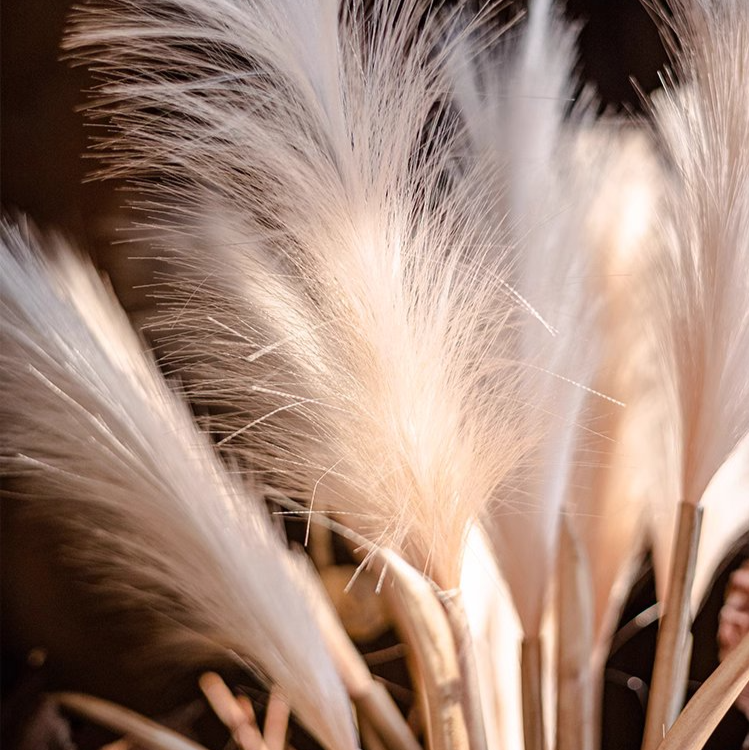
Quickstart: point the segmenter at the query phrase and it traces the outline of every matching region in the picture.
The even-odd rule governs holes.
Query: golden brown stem
[[[374,680],[363,658],[349,638],[336,614],[332,605],[321,587],[320,595],[314,599],[318,622],[333,660],[350,697],[360,715],[365,716],[369,724],[390,750],[422,750],[397,706],[385,688]]]
[[[580,545],[571,526],[571,518],[563,516],[560,529],[557,600],[558,606],[557,673],[557,723],[556,744],[557,750],[592,750],[594,740],[593,709],[593,687],[591,665],[591,655],[593,651],[593,633],[594,607],[589,570]]]
[[[687,645],[691,619],[690,606],[690,596],[694,578],[702,515],[702,508],[686,502],[680,502],[675,542],[667,596],[659,629],[654,667],[650,690],[642,750],[655,750],[674,721],[683,703],[685,688],[685,672],[680,662]]]
[[[262,735],[254,719],[254,712],[249,716],[247,711],[238,701],[219,675],[215,673],[209,672],[202,675],[199,680],[199,686],[209,704],[216,715],[229,731],[234,741],[240,750],[269,750],[264,743]]]
[[[359,729],[363,750],[387,750],[387,748],[380,739],[379,735],[364,717],[362,716],[359,721]]]
[[[521,681],[522,703],[525,750],[545,750],[543,714],[542,681],[542,643],[539,637],[523,638],[521,650]]]
[[[715,728],[749,682],[749,634],[746,634],[733,651],[729,653],[718,667],[703,684],[688,703],[662,741],[656,750],[700,750],[705,744]]]
[[[84,694],[61,692],[51,696],[60,706],[115,732],[122,733],[136,740],[139,745],[150,750],[206,750],[204,747],[181,735],[131,710],[105,700]]]
[[[264,740],[268,750],[283,750],[286,746],[286,739],[290,714],[290,710],[288,705],[277,692],[271,691],[267,706],[263,732]]]
[[[463,705],[466,718],[471,750],[487,750],[487,744],[479,684],[472,639],[462,596],[460,590],[453,590],[442,596],[451,629],[457,648],[460,671],[462,676],[463,692]]]
[[[384,550],[380,554],[392,579],[392,585],[386,583],[384,590],[389,599],[395,620],[405,640],[409,645],[423,685],[423,702],[427,726],[428,746],[430,750],[470,750],[469,737],[463,706],[463,694],[460,669],[452,632],[444,609],[438,599],[432,586],[415,570],[394,553]]]

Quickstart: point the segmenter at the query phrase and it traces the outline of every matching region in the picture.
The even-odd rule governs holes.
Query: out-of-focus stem
[[[254,713],[248,714],[247,709],[241,705],[219,675],[208,671],[202,675],[199,680],[200,688],[216,715],[224,724],[230,732],[235,743],[240,750],[270,750],[264,743],[262,734],[257,726]]]
[[[363,658],[349,638],[321,586],[319,595],[315,600],[317,618],[333,660],[350,697],[360,715],[366,718],[371,727],[391,750],[422,750],[400,711],[388,692],[381,684],[375,681]]]
[[[105,700],[84,694],[63,692],[50,696],[62,707],[113,731],[121,733],[134,739],[147,750],[206,750],[204,747],[173,731],[131,710]]]
[[[521,683],[523,722],[525,750],[545,750],[543,714],[542,681],[542,643],[539,637],[523,638],[521,649]]]
[[[453,636],[446,613],[433,588],[419,573],[394,553],[384,550],[379,553],[392,579],[392,584],[386,583],[383,590],[388,597],[395,620],[411,650],[423,685],[423,699],[430,750],[470,750],[469,735],[463,707],[463,691],[460,669]]]
[[[362,716],[359,721],[359,729],[363,750],[388,750],[381,740],[378,733],[374,730],[367,720]]]
[[[442,595],[449,622],[456,645],[463,687],[463,703],[471,750],[487,750],[487,744],[479,684],[472,639],[462,596],[460,590],[455,589]]]
[[[271,691],[266,709],[266,713],[263,731],[264,740],[268,750],[283,750],[286,746],[286,740],[290,715],[290,709],[288,705],[277,692]]]
[[[593,713],[593,687],[591,665],[591,656],[593,649],[593,631],[594,609],[589,571],[579,543],[574,534],[569,517],[563,516],[560,528],[557,593],[558,612],[557,669],[557,723],[556,744],[557,750],[592,750],[594,738]]]
[[[684,697],[686,673],[681,662],[687,645],[691,619],[690,606],[690,597],[695,571],[702,516],[702,508],[690,503],[680,502],[675,542],[667,596],[659,629],[654,667],[650,690],[642,750],[656,750],[665,733],[673,723],[681,707]]]
[[[749,681],[749,635],[748,633],[703,684],[688,703],[656,750],[701,750],[718,724]]]

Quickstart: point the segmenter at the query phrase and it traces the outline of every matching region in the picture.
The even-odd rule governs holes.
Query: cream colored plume
[[[445,99],[443,41],[452,19],[417,0],[376,2],[371,12],[344,7],[322,2],[144,2],[115,3],[113,14],[84,9],[67,45],[106,71],[101,110],[112,112],[119,133],[110,150],[111,170],[163,175],[167,184],[154,198],[178,216],[179,231],[163,242],[175,247],[179,269],[173,284],[171,349],[195,400],[218,406],[223,448],[244,465],[259,469],[271,485],[305,500],[313,511],[326,510],[373,542],[390,547],[444,588],[457,587],[466,531],[534,440],[521,432],[510,327],[524,308],[508,284],[504,229],[483,223],[489,191],[469,191],[452,179],[460,123]]]
[[[749,431],[749,149],[749,6],[740,0],[701,1],[681,0],[675,4],[674,33],[679,36],[681,50],[676,56],[676,72],[682,86],[668,89],[653,103],[656,123],[670,167],[666,204],[662,216],[664,250],[659,254],[653,275],[652,318],[661,349],[664,372],[674,413],[678,417],[671,480],[679,496],[664,499],[665,503],[699,503],[711,479]],[[656,526],[658,548],[668,548],[672,525]]]
[[[595,640],[600,668],[608,652],[608,643],[630,584],[629,577],[646,547],[646,512],[661,501],[663,469],[662,433],[670,418],[655,390],[656,373],[654,341],[643,324],[646,308],[641,291],[649,276],[650,252],[655,241],[655,213],[662,196],[662,175],[651,141],[644,132],[612,122],[603,123],[580,140],[577,151],[581,169],[589,169],[594,158],[613,140],[614,151],[606,155],[599,192],[591,202],[584,228],[593,254],[592,269],[605,293],[600,316],[606,334],[601,340],[601,365],[594,381],[595,390],[614,395],[627,404],[623,409],[603,399],[591,399],[587,425],[574,472],[574,488],[569,509],[574,513],[574,528],[586,552],[593,590]]]
[[[20,486],[36,508],[72,528],[77,560],[104,583],[107,603],[124,608],[147,608],[163,615],[164,645],[177,636],[184,646],[184,633],[231,651],[282,693],[302,722],[331,750],[354,750],[356,743],[348,700],[325,648],[306,597],[305,568],[297,564],[272,528],[261,498],[246,494],[220,465],[207,441],[195,431],[188,408],[172,393],[142,349],[125,316],[90,264],[70,250],[59,237],[51,237],[44,247],[26,230],[3,224],[0,260],[1,361],[2,473],[22,478]]]
[[[600,306],[598,280],[592,278],[585,219],[600,167],[580,170],[571,157],[585,122],[580,111],[565,123],[574,87],[575,34],[544,1],[531,4],[528,20],[519,37],[479,56],[471,67],[468,54],[452,59],[455,95],[467,129],[471,159],[486,173],[494,198],[485,221],[506,227],[514,242],[513,286],[533,312],[518,326],[514,344],[516,357],[527,365],[518,384],[518,397],[523,403],[523,434],[542,437],[537,448],[512,477],[508,490],[502,495],[503,503],[488,517],[489,532],[527,637],[538,636],[554,567],[560,515],[567,499],[576,446],[585,427],[585,408],[600,355],[596,321]],[[468,172],[465,180],[476,185],[476,175]],[[597,149],[602,160],[606,149]]]

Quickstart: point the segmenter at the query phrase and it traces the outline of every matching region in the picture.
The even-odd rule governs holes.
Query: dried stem
[[[392,578],[392,585],[386,585],[383,589],[388,597],[397,624],[410,647],[423,685],[423,701],[426,720],[429,750],[468,750],[470,746],[466,718],[464,712],[460,669],[454,640],[447,616],[430,583],[397,555],[384,549],[380,554]]]
[[[181,735],[131,710],[111,702],[85,694],[64,692],[52,694],[51,698],[63,708],[95,722],[113,731],[122,733],[136,740],[138,744],[149,750],[206,750],[204,747]]]
[[[593,633],[594,607],[589,570],[579,542],[574,533],[569,516],[563,516],[560,529],[557,600],[558,604],[557,722],[556,743],[557,750],[592,750],[594,745],[593,678],[591,667],[591,656],[594,640]]]
[[[667,596],[659,629],[655,661],[650,690],[642,750],[655,750],[674,721],[683,703],[686,687],[685,679],[686,673],[681,662],[688,643],[691,616],[690,607],[690,594],[694,578],[702,517],[702,507],[681,501],[679,508],[676,536]]]
[[[241,705],[219,675],[215,673],[210,672],[202,675],[199,680],[199,685],[208,702],[216,715],[231,733],[232,738],[240,750],[269,750],[255,721],[254,712],[250,715],[246,707]]]
[[[542,686],[542,643],[539,637],[523,638],[521,650],[521,680],[523,723],[525,746],[525,750],[545,750]]]
[[[387,750],[387,747],[384,745],[379,736],[367,719],[362,716],[359,721],[359,727],[363,750]]]
[[[386,689],[374,679],[364,659],[350,640],[335,612],[333,606],[321,590],[319,596],[314,599],[317,617],[329,651],[349,695],[356,708],[359,715],[364,717],[390,750],[422,750],[419,745],[399,709]]]
[[[268,750],[283,750],[286,746],[286,739],[290,713],[290,709],[286,701],[275,691],[271,691],[266,710],[266,714],[263,731],[264,739]]]
[[[657,748],[657,750],[700,750],[704,745],[722,718],[749,682],[749,635],[748,633],[703,684],[691,699]]]
[[[441,596],[456,645],[463,686],[463,705],[466,718],[471,750],[487,750],[487,744],[479,684],[472,639],[461,593],[459,589],[455,589]]]

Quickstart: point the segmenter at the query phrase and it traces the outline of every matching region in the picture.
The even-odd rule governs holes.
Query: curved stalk
[[[521,649],[521,678],[523,725],[525,750],[545,750],[542,683],[543,645],[539,637],[523,638]]]
[[[749,634],[747,634],[736,647],[701,686],[676,720],[661,743],[657,745],[657,750],[701,750],[718,724],[749,681]]]
[[[411,648],[418,671],[423,683],[423,695],[429,750],[467,750],[471,748],[467,723],[464,711],[460,668],[453,636],[447,616],[430,583],[396,554],[388,550],[381,550],[379,554],[392,578],[392,585],[386,585],[383,589],[389,599],[397,625]]]
[[[478,676],[472,639],[462,596],[460,589],[454,589],[448,592],[444,592],[441,596],[456,645],[463,686],[463,705],[466,718],[471,750],[487,750],[487,743],[482,708]]]
[[[148,750],[207,750],[203,746],[131,710],[114,703],[82,693],[63,692],[51,694],[51,698],[65,709],[91,720],[104,727],[131,737]]]
[[[593,706],[594,693],[591,660],[594,639],[593,632],[594,608],[589,570],[580,545],[570,525],[569,517],[563,515],[560,528],[557,598],[558,602],[557,681],[557,721],[556,750],[593,750],[594,745]]]

